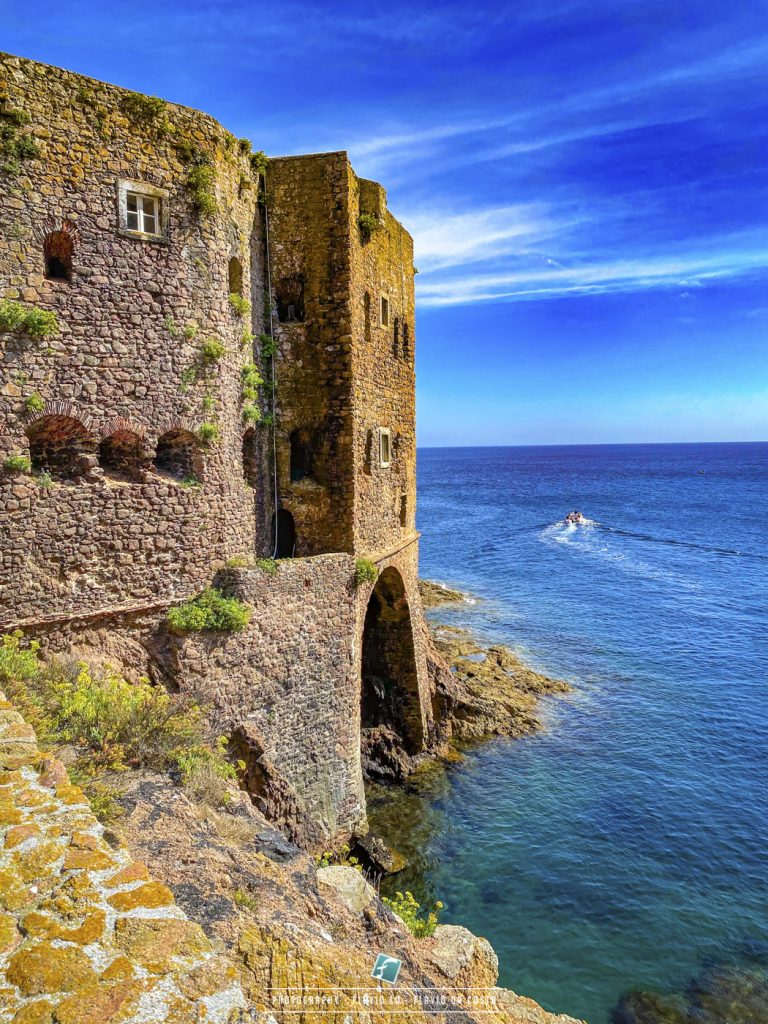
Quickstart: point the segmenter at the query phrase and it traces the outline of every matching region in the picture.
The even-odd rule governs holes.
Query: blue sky
[[[423,445],[768,439],[768,113],[768,4],[721,0],[554,0],[491,4],[391,0],[388,4],[210,3],[19,3],[0,0],[0,48],[206,110],[272,155],[345,148],[361,175],[379,179],[388,187],[390,207],[412,231],[417,247],[419,439]]]

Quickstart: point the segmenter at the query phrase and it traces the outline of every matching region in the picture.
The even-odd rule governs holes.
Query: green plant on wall
[[[355,570],[355,576],[356,582],[360,585],[367,583],[374,582],[378,578],[379,572],[377,567],[371,560],[364,558],[360,558],[356,561]]]
[[[277,350],[275,339],[267,334],[260,334],[259,338],[261,347],[262,358],[266,360],[274,357]]]
[[[226,351],[226,346],[218,339],[214,337],[208,337],[200,344],[199,354],[202,361],[206,364],[217,363],[224,355]]]
[[[381,223],[375,215],[368,213],[361,213],[358,218],[358,226],[362,240],[366,243],[372,238],[373,234],[381,228]]]
[[[215,192],[216,172],[213,157],[206,151],[198,147],[183,143],[178,149],[180,158],[188,167],[186,185],[190,193],[193,205],[197,212],[206,215],[213,215],[219,210]]]
[[[59,331],[58,319],[55,312],[47,310],[34,306],[26,306],[14,300],[8,299],[0,301],[0,331],[4,331],[25,334],[35,337],[42,337],[55,334]]]
[[[3,463],[3,467],[7,472],[14,473],[29,473],[32,467],[30,459],[26,456],[18,454],[7,456]]]
[[[268,159],[266,155],[263,151],[255,151],[250,156],[250,165],[252,173],[256,176],[264,175],[266,172],[268,164]]]
[[[247,605],[235,598],[227,598],[216,588],[208,588],[195,598],[169,610],[167,614],[167,620],[172,629],[182,632],[199,631],[237,632],[243,630],[250,622],[251,610]]]
[[[241,369],[241,398],[243,402],[243,417],[246,422],[257,423],[262,420],[262,413],[257,403],[259,396],[259,388],[263,383],[263,378],[257,365],[253,363],[248,363]]]
[[[127,117],[135,124],[146,128],[150,128],[159,134],[163,135],[171,131],[172,127],[167,114],[168,106],[166,102],[159,97],[149,96],[138,93],[130,93],[122,100],[122,108]]]
[[[244,318],[250,314],[251,310],[251,305],[249,301],[242,296],[236,293],[231,293],[229,297],[230,306],[238,317]]]
[[[216,423],[208,421],[204,421],[198,429],[198,437],[201,442],[207,446],[217,443],[220,438],[220,433],[219,428]]]
[[[24,406],[26,411],[30,413],[38,413],[43,411],[45,407],[45,403],[41,395],[35,390],[24,399]]]
[[[0,96],[0,171],[7,175],[12,176],[20,174],[23,161],[40,157],[40,147],[34,138],[29,134],[25,134],[21,130],[30,124],[31,118],[26,112],[14,109],[8,109],[4,98]]]

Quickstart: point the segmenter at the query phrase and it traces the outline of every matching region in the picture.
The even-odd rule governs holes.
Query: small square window
[[[387,296],[381,296],[380,321],[381,327],[389,327],[390,317],[389,300]]]
[[[160,200],[156,197],[128,191],[126,195],[126,225],[129,230],[133,230],[148,234],[159,234],[160,206]]]
[[[165,240],[167,236],[167,212],[166,207],[167,191],[151,184],[130,180],[122,180],[117,182],[118,191],[119,225],[122,231],[150,237],[154,240]]]
[[[387,428],[380,428],[379,433],[380,455],[380,466],[387,469],[391,464],[391,431]]]

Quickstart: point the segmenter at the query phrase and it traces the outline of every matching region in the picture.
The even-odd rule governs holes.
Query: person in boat
[[[574,524],[578,525],[584,522],[584,517],[580,511],[575,510],[568,513],[566,517],[566,523],[570,524]]]

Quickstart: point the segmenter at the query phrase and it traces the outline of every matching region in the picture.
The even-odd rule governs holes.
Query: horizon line
[[[738,445],[763,445],[768,444],[768,438],[764,439],[746,440],[700,441],[674,441],[602,442],[555,442],[520,444],[509,444],[421,445],[417,443],[417,450],[481,449],[522,448],[598,447],[614,447],[663,446]]]

